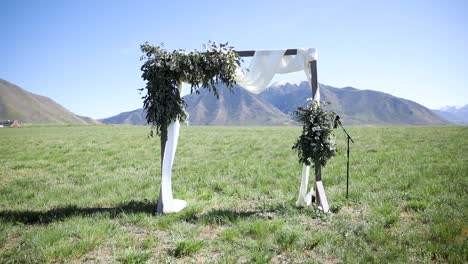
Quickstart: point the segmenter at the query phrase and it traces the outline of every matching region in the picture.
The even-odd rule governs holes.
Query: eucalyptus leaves
[[[196,50],[191,52],[186,52],[182,50],[167,51],[160,46],[153,46],[147,43],[141,45],[141,50],[144,54],[140,59],[145,61],[141,68],[143,72],[142,77],[146,82],[146,87],[139,90],[143,91],[146,90],[146,94],[142,98],[144,101],[144,108],[147,113],[146,119],[156,130],[156,134],[160,134],[165,131],[170,123],[175,120],[185,121],[186,117],[184,110],[184,101],[181,97],[178,88],[180,81],[191,84],[191,92],[198,92],[201,87],[206,88],[218,97],[218,92],[216,88],[216,84],[225,84],[230,90],[233,87],[236,68],[240,66],[240,59],[236,52],[231,47],[226,44],[217,44],[213,42],[209,42],[204,48],[202,52]]]
[[[299,162],[308,165],[312,164],[315,165],[325,166],[328,160],[336,154],[336,148],[335,137],[333,131],[333,124],[335,116],[335,113],[331,111],[327,111],[323,108],[315,101],[311,100],[309,104],[305,107],[300,107],[294,112],[300,122],[303,123],[303,128],[302,133],[297,141],[292,148],[298,152]]]

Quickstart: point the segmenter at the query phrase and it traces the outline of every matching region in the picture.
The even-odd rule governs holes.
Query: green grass
[[[185,240],[181,241],[177,241],[176,247],[173,252],[173,255],[178,258],[185,256],[189,256],[194,254],[202,249],[204,245],[204,242],[199,240]]]
[[[182,213],[158,216],[154,214],[160,179],[159,143],[157,138],[148,138],[149,128],[128,126],[32,126],[20,128],[0,128],[0,263],[74,262],[127,263],[191,262],[246,263],[290,262],[411,263],[419,262],[466,263],[468,259],[468,127],[349,127],[356,142],[352,146],[350,199],[345,199],[346,147],[342,131],[337,131],[340,151],[323,170],[323,179],[332,213],[324,214],[312,208],[299,209],[294,207],[300,181],[301,167],[291,147],[301,131],[299,127],[182,127],[173,178],[174,197],[187,200],[189,205]]]

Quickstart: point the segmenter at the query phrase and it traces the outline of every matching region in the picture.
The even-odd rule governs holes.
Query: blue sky
[[[200,49],[206,41],[228,42],[238,50],[314,47],[319,51],[319,82],[338,87],[351,86],[361,89],[377,90],[415,101],[431,108],[438,108],[445,105],[463,105],[468,103],[468,0],[428,1],[361,1],[341,0],[319,1],[201,1],[113,1],[109,0],[41,1],[2,0],[0,4],[0,78],[12,82],[29,91],[50,97],[77,114],[101,118],[142,107],[142,101],[137,89],[143,87],[139,45],[147,41],[153,44],[164,43],[167,49]],[[283,79],[292,80],[305,79],[302,73],[276,76],[275,80]]]

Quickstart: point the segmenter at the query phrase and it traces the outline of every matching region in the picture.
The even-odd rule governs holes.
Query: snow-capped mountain
[[[305,82],[302,80],[280,80],[276,82],[275,82],[268,87],[273,87],[289,85],[294,85],[298,86],[303,82]]]
[[[435,113],[441,117],[455,124],[462,125],[468,125],[468,104],[467,104],[463,106],[446,106],[439,109],[431,110]]]
[[[438,110],[446,112],[456,112],[463,108],[464,107],[468,106],[467,105],[463,106],[447,106],[449,105],[442,107],[439,109]]]

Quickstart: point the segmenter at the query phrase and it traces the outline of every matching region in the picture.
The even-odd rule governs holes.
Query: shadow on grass
[[[91,216],[99,214],[104,214],[111,218],[115,218],[122,215],[143,213],[150,215],[155,215],[156,203],[148,200],[142,201],[131,201],[126,203],[122,203],[114,207],[94,207],[84,208],[73,205],[55,208],[48,210],[41,211],[23,210],[25,211],[4,210],[0,211],[0,221],[17,224],[38,225],[44,225],[63,220],[67,218],[78,216]],[[200,210],[193,207],[189,207],[177,214],[173,214],[163,215],[167,218],[166,220],[209,224],[224,225],[236,222],[239,220],[248,218],[273,219],[276,215],[288,213],[289,214],[295,214],[299,213],[306,214],[315,218],[320,216],[316,211],[309,210],[303,211],[294,207],[290,208],[284,205],[279,206],[273,206],[267,209],[246,211],[242,210],[220,209],[213,209],[200,215]]]
[[[48,224],[55,221],[59,221],[69,217],[80,216],[91,216],[97,214],[109,214],[112,219],[120,215],[125,214],[143,213],[154,214],[156,207],[156,203],[149,201],[131,201],[129,202],[120,204],[114,207],[101,207],[81,208],[74,205],[68,205],[70,206],[56,208],[44,211],[31,211],[27,210],[21,211],[9,211],[11,210],[0,211],[0,220],[6,222],[27,224],[31,225],[40,224]]]
[[[110,218],[114,218],[120,215],[128,214],[143,213],[155,215],[156,203],[139,201],[132,201],[113,207],[101,207],[81,208],[73,205],[51,209],[44,211],[9,211],[11,210],[0,211],[0,220],[6,222],[17,224],[38,225],[45,225],[56,221],[60,221],[70,217],[81,216],[90,216],[98,214],[108,214]],[[201,222],[207,224],[213,224],[222,225],[236,221],[242,218],[246,218],[258,216],[260,212],[254,211],[213,210],[198,216],[196,211],[186,210],[171,216],[173,220],[177,220],[196,223]]]

